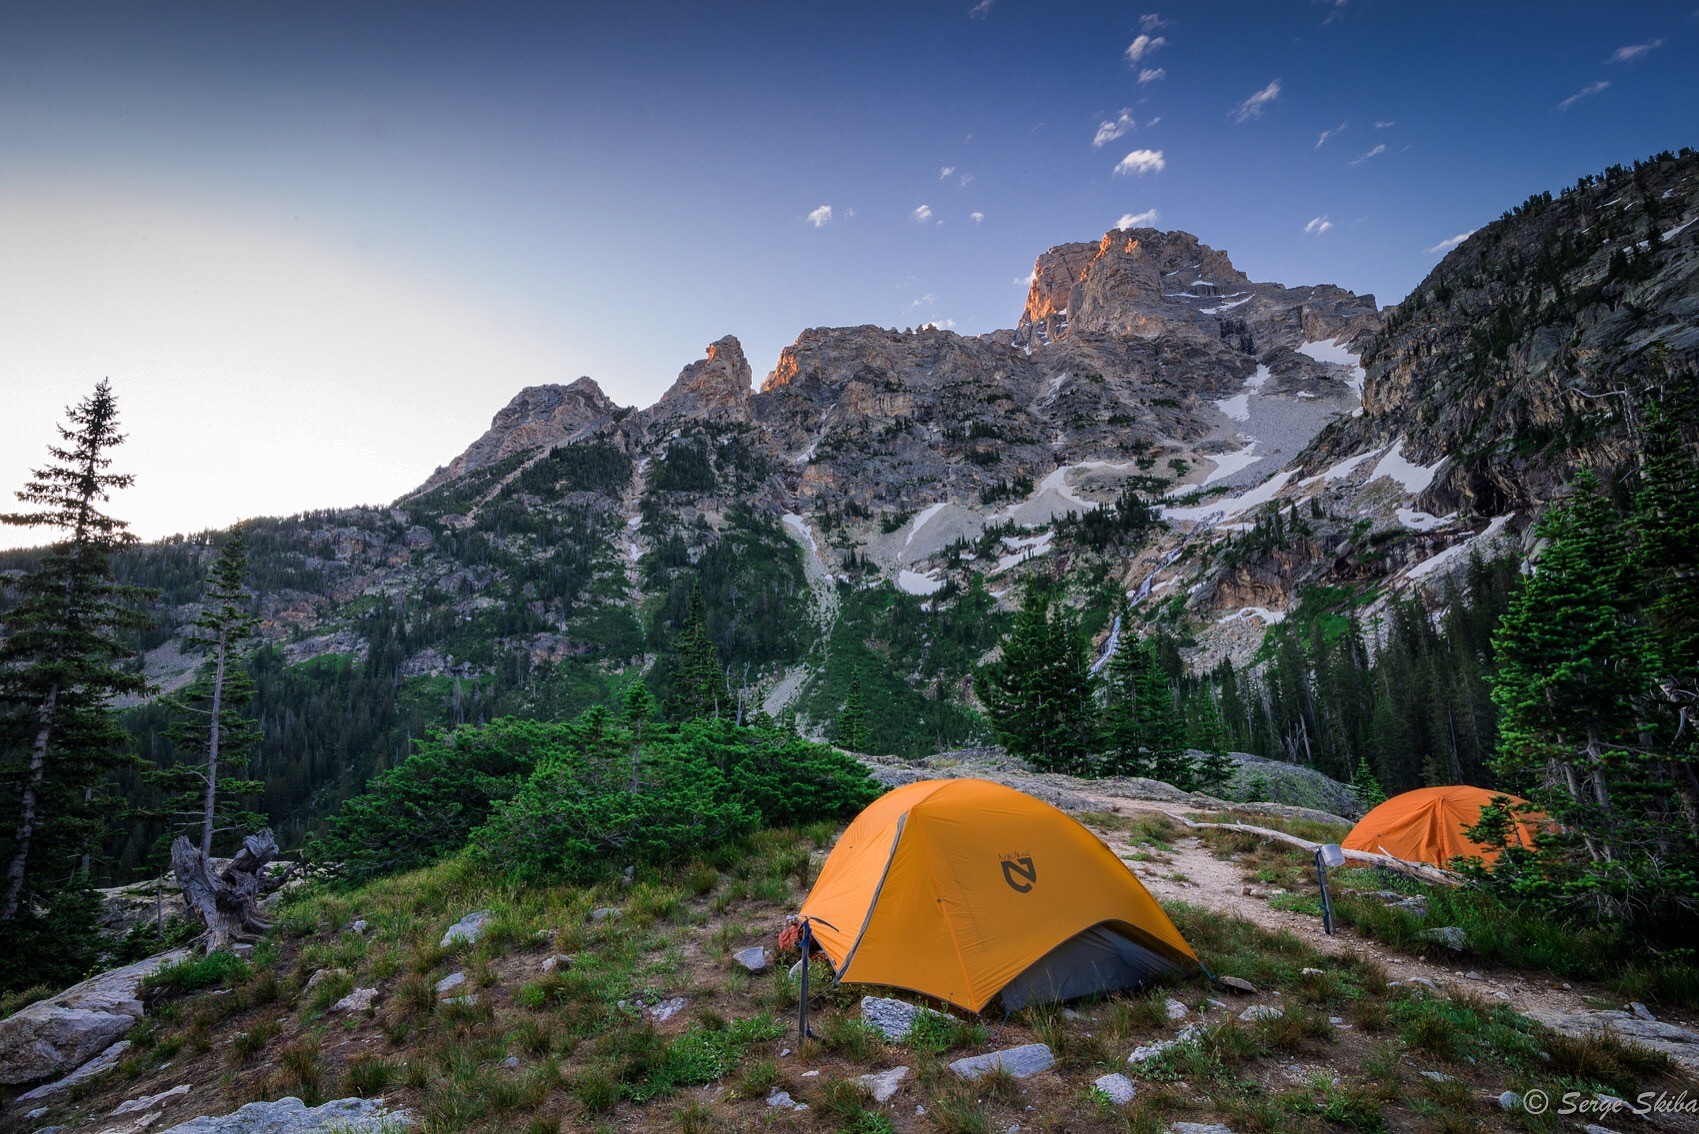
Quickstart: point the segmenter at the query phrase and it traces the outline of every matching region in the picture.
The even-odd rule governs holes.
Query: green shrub
[[[140,983],[140,991],[166,990],[178,992],[186,992],[218,985],[227,985],[249,973],[249,964],[229,950],[219,950],[202,956],[195,956],[161,967]]]

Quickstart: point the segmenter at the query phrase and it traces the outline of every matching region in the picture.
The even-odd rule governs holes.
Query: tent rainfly
[[[1489,866],[1498,858],[1500,849],[1471,841],[1463,832],[1478,823],[1483,807],[1502,794],[1513,803],[1513,835],[1523,846],[1531,846],[1538,831],[1541,817],[1515,810],[1527,805],[1526,799],[1463,784],[1418,789],[1392,797],[1369,811],[1353,828],[1341,845],[1347,849],[1389,855],[1408,862],[1418,862],[1444,868],[1456,857],[1476,856]]]
[[[843,981],[891,986],[929,995],[976,1013],[998,996],[1006,1009],[1141,985],[1158,975],[1199,969],[1194,951],[1130,869],[1101,840],[1058,809],[1014,789],[979,779],[927,780],[897,788],[872,803],[850,824],[828,858],[799,914]]]

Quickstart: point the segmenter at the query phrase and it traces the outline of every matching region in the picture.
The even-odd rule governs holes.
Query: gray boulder
[[[1463,952],[1468,948],[1467,933],[1459,926],[1445,926],[1425,930],[1421,936],[1425,939],[1442,944],[1456,952]]]
[[[687,1005],[686,999],[682,997],[674,997],[662,1001],[649,1007],[647,1011],[651,1018],[659,1022],[666,1021],[681,1012]]]
[[[1167,1128],[1167,1134],[1235,1134],[1230,1128],[1223,1124],[1205,1124],[1186,1122],[1171,1123]]]
[[[36,1002],[0,1021],[0,1085],[13,1085],[62,1076],[108,1050],[114,1043],[124,1037],[144,1012],[136,993],[142,980],[163,966],[186,958],[188,950],[176,950],[94,976],[48,999]]]
[[[884,1103],[894,1096],[910,1072],[910,1068],[906,1066],[899,1066],[880,1073],[860,1075],[857,1080],[871,1095],[876,1103]]]
[[[1132,1102],[1136,1096],[1136,1087],[1125,1075],[1118,1073],[1109,1073],[1094,1080],[1094,1087],[1117,1106],[1124,1106]]]
[[[1242,1022],[1254,1022],[1282,1018],[1284,1014],[1281,1009],[1267,1005],[1252,1005],[1239,1014],[1238,1019]]]
[[[287,1097],[276,1101],[250,1103],[228,1115],[200,1117],[172,1127],[161,1134],[330,1134],[385,1134],[396,1129],[412,1126],[416,1120],[408,1111],[387,1108],[382,1099],[343,1098],[309,1109],[300,1098]]]
[[[1632,1012],[1616,1010],[1580,1011],[1569,1013],[1537,1009],[1524,1014],[1555,1031],[1574,1036],[1584,1036],[1599,1032],[1611,1032],[1623,1039],[1665,1054],[1690,1074],[1699,1074],[1699,1034],[1665,1021],[1647,1020]]]
[[[62,1078],[35,1088],[16,1097],[14,1103],[21,1103],[47,1097],[101,1073],[116,1065],[131,1047],[131,1041],[123,1040],[112,1045],[96,1057]]]
[[[896,999],[865,996],[861,1003],[863,1020],[890,1040],[899,1041],[905,1038],[922,1014],[943,1015]]]
[[[447,948],[457,944],[474,944],[482,935],[491,919],[491,913],[487,911],[476,911],[467,915],[448,929],[440,943],[440,947]]]
[[[739,951],[733,954],[733,960],[751,973],[758,973],[763,971],[768,967],[767,952],[765,947],[757,945]]]
[[[464,972],[457,971],[446,976],[437,982],[435,986],[435,992],[439,998],[455,995],[459,990],[465,986],[467,979]]]
[[[1018,1079],[1028,1078],[1052,1067],[1056,1062],[1054,1054],[1045,1043],[1033,1043],[983,1055],[964,1058],[953,1062],[949,1066],[953,1072],[965,1079],[976,1080],[995,1070],[1002,1069]]]

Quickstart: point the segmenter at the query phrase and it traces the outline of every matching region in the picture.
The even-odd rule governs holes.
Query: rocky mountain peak
[[[684,367],[674,384],[646,414],[652,421],[683,418],[748,421],[751,415],[752,372],[740,342],[735,336],[726,335],[708,346],[705,357]]]
[[[422,487],[425,491],[470,471],[496,463],[516,453],[566,443],[583,438],[621,410],[591,377],[583,376],[569,384],[550,384],[525,387],[493,417],[489,430],[446,466],[438,468]]]

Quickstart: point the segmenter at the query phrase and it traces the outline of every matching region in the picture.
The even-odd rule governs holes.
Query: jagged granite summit
[[[492,420],[489,430],[447,466],[438,468],[422,487],[428,490],[466,473],[491,465],[521,451],[547,448],[581,439],[614,418],[621,408],[608,398],[593,378],[585,376],[567,385],[542,385],[523,388]]]

